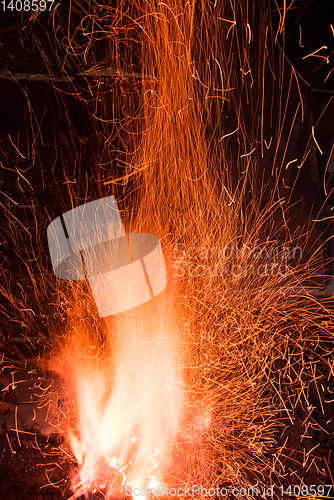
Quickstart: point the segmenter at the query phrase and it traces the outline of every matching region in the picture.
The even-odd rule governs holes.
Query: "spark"
[[[61,469],[62,471],[63,469],[60,465],[60,464],[56,462],[52,462],[50,463],[45,463],[47,464],[42,463],[34,465],[37,467],[40,466],[44,467],[48,466],[52,466],[53,465]]]
[[[19,150],[13,142],[10,135],[8,135],[8,137],[11,143],[17,152],[21,157],[25,159],[26,158]]]
[[[286,166],[285,169],[286,171],[288,169],[289,165],[298,161],[298,159],[294,159],[294,160],[289,161]]]
[[[8,435],[8,433],[6,433],[6,437],[11,451],[13,453],[11,454],[16,454],[16,451],[14,451],[11,444],[10,439]]]
[[[327,50],[328,48],[327,46],[323,46],[321,47],[315,51],[303,57],[302,59],[305,59],[309,57],[316,57],[323,58],[328,64],[329,62],[329,57],[327,56],[317,55],[317,54],[320,50],[325,49]]]
[[[243,158],[251,155],[256,149],[256,147],[255,147],[248,153],[244,154],[239,157],[242,158]]]
[[[247,23],[248,35],[248,41],[249,45],[251,43],[251,39],[252,35],[251,28],[249,24],[250,23]]]
[[[20,430],[15,428],[16,429],[11,429],[11,431],[16,432],[30,435],[35,436],[35,433],[27,431]]]
[[[301,25],[298,25],[299,29],[299,46],[301,47],[305,47],[305,46],[301,44],[302,32],[302,30]]]
[[[17,420],[18,407],[16,404],[15,411],[15,429],[18,442],[19,446],[21,447],[20,437],[19,436]]]
[[[265,138],[264,141],[264,142],[267,149],[271,149],[270,148],[272,141],[273,137],[271,135],[270,140],[268,144]]]
[[[332,68],[329,72],[324,81],[325,83],[329,77],[334,70],[334,68]]]
[[[226,134],[219,139],[219,143],[220,142],[225,138],[232,135],[238,131],[239,129],[239,127],[236,127],[238,128],[233,131],[233,132]]]
[[[48,484],[41,486],[40,485],[40,489],[42,489],[46,487],[51,486],[57,488],[59,488],[65,480],[63,478],[55,482],[52,482],[48,474],[49,471],[45,471],[48,482]]]
[[[312,136],[317,147],[321,155],[323,154],[323,152],[320,147],[315,137],[314,130],[314,126],[312,126]]]
[[[331,468],[329,466],[329,456],[328,458],[328,462],[325,457],[323,457],[327,467],[329,474],[332,484],[334,484],[334,481],[333,476],[331,470]]]
[[[33,192],[33,188],[31,184],[26,178],[27,177],[24,177],[22,173],[18,168],[19,167],[15,167],[15,170],[19,175],[21,177],[25,180]]]
[[[223,18],[222,18],[218,16],[218,19],[232,24],[227,33],[226,38],[227,39],[228,39],[231,29],[236,26],[237,23],[234,19],[234,21]]]
[[[7,197],[10,201],[16,205],[18,205],[18,202],[16,202],[5,193],[1,191],[0,192],[1,194]]]
[[[230,202],[229,206],[233,203],[235,202],[234,198],[230,195],[226,187],[227,186],[223,186],[224,189],[230,200]]]

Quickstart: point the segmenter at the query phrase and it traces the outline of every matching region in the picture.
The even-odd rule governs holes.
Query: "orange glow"
[[[69,442],[79,465],[79,473],[73,484],[76,495],[102,487],[106,488],[106,499],[119,494],[126,484],[147,488],[158,477],[160,482],[170,470],[173,451],[185,413],[185,396],[183,368],[188,357],[187,342],[180,319],[175,317],[173,288],[169,286],[166,291],[149,302],[114,317],[106,319],[105,336],[99,346],[89,340],[91,336],[82,328],[75,327],[58,361],[52,368],[59,370],[67,385],[67,392],[71,395],[73,418],[68,433]]]
[[[60,387],[56,396],[67,401],[65,410],[53,410],[65,435],[65,451],[74,461],[70,500],[99,491],[107,499],[127,497],[127,487],[142,489],[199,485],[210,489],[222,485],[240,487],[264,484],[272,472],[280,479],[287,476],[280,464],[281,448],[272,460],[278,417],[293,424],[292,412],[281,394],[284,376],[300,382],[299,399],[305,397],[304,376],[317,381],[318,361],[307,361],[305,353],[324,345],[320,355],[329,359],[334,330],[331,312],[314,296],[305,294],[305,286],[317,287],[324,277],[323,250],[316,218],[299,221],[298,204],[292,194],[314,144],[317,130],[311,129],[303,150],[290,157],[288,147],[306,117],[297,75],[293,68],[283,86],[285,58],[281,52],[274,53],[275,34],[271,30],[263,3],[250,1],[118,0],[115,7],[93,1],[75,1],[67,22],[54,10],[55,39],[62,71],[75,62],[86,87],[84,92],[74,78],[68,86],[88,114],[88,125],[81,138],[69,122],[70,145],[64,143],[55,162],[61,163],[62,173],[58,195],[65,212],[84,203],[108,196],[115,196],[126,233],[151,233],[159,237],[168,269],[168,286],[161,294],[134,309],[100,319],[88,282],[55,280],[41,243],[41,259],[23,259],[32,281],[30,297],[11,299],[10,284],[1,285],[23,319],[31,317],[30,301],[41,310],[48,305],[63,321],[50,329],[56,341],[47,363]],[[287,9],[280,11],[279,32],[284,32]],[[83,22],[73,26],[71,15],[78,12]],[[56,93],[62,111],[62,90]],[[296,95],[291,112],[290,92]],[[145,497],[133,494],[133,500]]]

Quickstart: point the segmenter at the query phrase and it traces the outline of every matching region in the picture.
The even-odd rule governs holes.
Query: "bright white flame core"
[[[69,361],[63,374],[68,380],[73,393],[77,416],[77,421],[69,436],[71,447],[80,465],[79,476],[73,486],[75,493],[82,493],[106,485],[106,498],[119,494],[125,483],[135,482],[139,487],[147,487],[155,476],[167,473],[173,445],[177,436],[183,414],[184,394],[181,366],[181,349],[180,337],[172,323],[170,298],[164,293],[127,314],[109,319],[108,332],[109,337],[100,349],[86,345],[84,335],[78,343],[73,338],[66,354]]]

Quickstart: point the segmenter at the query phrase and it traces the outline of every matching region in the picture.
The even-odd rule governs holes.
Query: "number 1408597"
[[[2,11],[14,11],[19,12],[23,11],[27,12],[48,11],[50,12],[55,1],[56,0],[3,0],[1,2],[2,7]]]
[[[282,486],[279,487],[280,493],[282,497],[286,495],[299,497],[329,497],[333,487],[332,485],[290,485],[286,487]]]

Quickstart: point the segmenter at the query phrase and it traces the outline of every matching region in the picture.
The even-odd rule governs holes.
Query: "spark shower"
[[[19,298],[13,294],[9,276],[1,290],[23,322],[31,323],[32,312],[59,314],[63,320],[52,328],[53,346],[41,362],[55,382],[45,399],[64,398],[66,409],[53,407],[53,418],[64,439],[64,449],[74,463],[67,498],[101,494],[104,498],[125,497],[125,489],[180,488],[195,484],[207,488],[268,488],[282,485],[284,471],[278,467],[283,447],[275,451],[277,459],[272,460],[277,420],[286,406],[280,394],[280,373],[288,374],[301,381],[303,372],[315,378],[317,361],[303,361],[303,347],[319,343],[329,352],[333,336],[332,312],[311,297],[292,292],[298,287],[316,287],[325,271],[317,222],[303,221],[290,228],[292,210],[299,211],[294,195],[298,179],[315,144],[311,134],[296,161],[287,158],[296,120],[304,120],[305,113],[299,77],[276,46],[277,36],[271,28],[271,9],[261,1],[118,1],[114,3],[74,1],[66,9],[59,1],[48,18],[51,43],[59,65],[48,74],[59,116],[54,118],[55,145],[65,128],[69,142],[61,141],[54,166],[56,215],[46,217],[53,205],[35,213],[36,227],[33,237],[16,236],[18,251],[30,278]],[[179,273],[180,266],[203,265],[198,249],[226,248],[233,243],[233,248],[267,249],[258,253],[257,266],[289,266],[289,273]],[[106,225],[99,231],[96,224],[98,200],[117,200],[121,229],[118,248],[105,244],[103,257],[98,251],[87,266],[85,239],[94,225],[98,244],[111,238]],[[131,279],[122,274],[120,290],[112,299],[108,283],[96,280],[101,266],[112,273],[133,266],[141,234],[155,236],[148,246],[154,257],[151,268],[142,251],[138,250],[145,269],[136,268]],[[93,206],[82,244],[75,247],[75,224],[69,215]],[[84,129],[78,132],[67,108],[66,94],[76,100],[84,117]],[[222,255],[210,265],[246,266],[250,255],[241,252],[232,256]],[[60,233],[70,253],[76,251],[76,266],[57,268],[60,257]],[[40,11],[26,19],[27,31],[43,21]],[[31,134],[43,136],[43,128],[30,113]],[[274,6],[280,17],[279,33],[283,33],[287,6]],[[297,94],[292,121],[288,120],[290,97],[294,90]],[[292,258],[280,255],[276,248],[297,249]],[[36,158],[35,142],[28,143],[29,156]],[[139,281],[146,291],[136,295],[134,281]],[[51,262],[46,252],[46,225],[48,229]],[[287,186],[284,179],[288,169],[292,184]],[[28,251],[33,251],[36,260],[27,259]],[[67,84],[66,93],[61,87],[61,77]],[[298,350],[298,362],[290,362]],[[158,267],[163,252],[165,265]],[[94,265],[99,271],[88,275]]]

